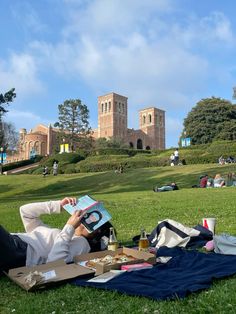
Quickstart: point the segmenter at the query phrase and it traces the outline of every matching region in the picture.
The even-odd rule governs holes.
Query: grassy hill
[[[204,173],[211,175],[218,173],[224,175],[231,171],[235,171],[235,164],[220,166],[216,164],[209,164],[205,165],[191,165],[176,167],[158,167],[134,169],[128,169],[125,173],[118,175],[112,171],[66,175],[50,176],[46,177],[29,175],[5,176],[0,176],[0,210],[1,224],[12,232],[23,232],[23,228],[18,211],[20,205],[31,202],[53,199],[60,199],[67,195],[79,196],[89,193],[95,198],[102,201],[112,215],[114,224],[118,233],[118,239],[123,242],[129,242],[133,236],[139,233],[142,226],[151,231],[156,225],[158,221],[168,218],[176,220],[188,226],[194,226],[202,221],[203,217],[212,216],[217,218],[216,233],[226,232],[236,236],[236,188],[206,189],[191,189],[192,185],[197,183],[199,176]],[[185,299],[168,302],[156,302],[145,298],[131,297],[113,292],[98,290],[90,288],[79,288],[68,284],[49,290],[32,293],[26,293],[5,277],[0,279],[0,313],[98,313],[229,313],[235,313],[236,300],[235,296],[236,278],[214,282],[212,289],[192,295]],[[155,185],[161,185],[175,180],[180,187],[179,191],[160,193],[154,193],[151,188]],[[62,227],[68,218],[68,214],[64,213],[60,215],[44,216],[43,220],[53,226]]]
[[[38,174],[42,174],[42,169],[43,165],[47,165],[52,174],[52,165],[56,159],[59,163],[59,173],[67,174],[87,172],[97,172],[113,170],[118,168],[121,163],[126,169],[134,169],[148,167],[170,166],[170,156],[174,149],[170,148],[162,151],[149,151],[125,149],[109,149],[95,150],[88,155],[83,151],[76,153],[69,153],[57,154],[49,157],[45,157],[41,160],[39,168],[25,171],[25,173]],[[220,156],[226,158],[230,156],[236,157],[236,143],[232,141],[220,141],[211,143],[212,144],[196,145],[179,149],[180,161],[187,165],[196,164],[204,164],[217,163]]]

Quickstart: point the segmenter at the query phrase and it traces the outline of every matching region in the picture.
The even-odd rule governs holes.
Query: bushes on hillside
[[[35,157],[31,159],[23,160],[7,164],[6,163],[3,167],[3,172],[6,171],[7,171],[21,167],[25,166],[38,162],[42,159],[42,156],[35,156]]]
[[[137,154],[150,154],[151,152],[152,151],[144,150],[132,149],[114,148],[103,148],[105,149],[100,148],[93,151],[92,155],[124,155],[133,156]]]
[[[59,167],[66,164],[73,164],[79,162],[79,161],[84,159],[84,156],[82,156],[77,153],[64,153],[60,154],[56,154],[49,157],[48,158],[43,160],[41,164],[50,167],[53,165],[54,161],[56,161],[59,163]]]

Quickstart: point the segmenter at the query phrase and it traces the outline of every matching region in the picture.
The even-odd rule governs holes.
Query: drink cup
[[[213,234],[214,236],[215,232],[216,218],[203,218],[203,226],[211,231]]]

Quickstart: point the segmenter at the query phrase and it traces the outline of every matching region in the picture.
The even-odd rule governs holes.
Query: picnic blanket
[[[172,256],[171,260],[165,264],[158,263],[157,265],[150,269],[146,269],[130,272],[126,272],[118,276],[106,283],[97,283],[87,282],[87,279],[81,278],[76,279],[73,283],[78,286],[89,286],[109,290],[113,290],[130,295],[147,297],[157,300],[162,300],[180,298],[184,298],[189,294],[201,290],[206,289],[210,287],[214,279],[221,279],[236,274],[236,256],[230,255],[224,255],[213,253],[203,253],[196,250],[187,250],[179,247],[173,248],[162,247],[158,251],[158,256]]]

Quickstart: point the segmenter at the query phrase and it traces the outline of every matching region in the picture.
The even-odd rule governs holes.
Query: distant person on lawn
[[[214,179],[214,187],[221,187],[225,186],[225,182],[224,178],[221,177],[221,174],[216,174],[216,175]]]
[[[236,186],[236,178],[235,173],[228,173],[227,176],[226,182],[226,186],[230,187],[231,186]]]
[[[206,188],[207,187],[208,175],[206,174],[200,177],[199,187],[202,188]]]
[[[170,165],[173,166],[175,165],[175,156],[173,152],[170,157]]]
[[[174,152],[174,158],[175,156],[174,161],[175,165],[178,165],[179,159],[179,152],[177,147],[176,150]]]
[[[45,166],[43,168],[43,177],[47,176],[48,174],[48,168],[49,167]]]
[[[53,175],[56,176],[57,176],[58,172],[58,162],[55,161],[53,164]]]
[[[170,191],[177,190],[179,189],[176,183],[174,181],[173,183],[159,187],[157,186],[156,185],[153,189],[154,192],[161,192]]]
[[[25,230],[25,233],[8,233],[0,224],[0,274],[4,271],[8,271],[9,269],[24,266],[29,266],[41,264],[56,260],[63,259],[68,263],[73,261],[74,256],[92,251],[98,251],[105,248],[108,241],[109,233],[109,229],[112,225],[108,222],[94,232],[90,234],[80,222],[81,218],[81,211],[76,211],[68,220],[62,229],[52,228],[43,223],[39,217],[45,214],[58,214],[63,210],[63,206],[67,204],[75,204],[77,199],[68,197],[58,201],[52,201],[27,204],[20,207],[20,213]]]

